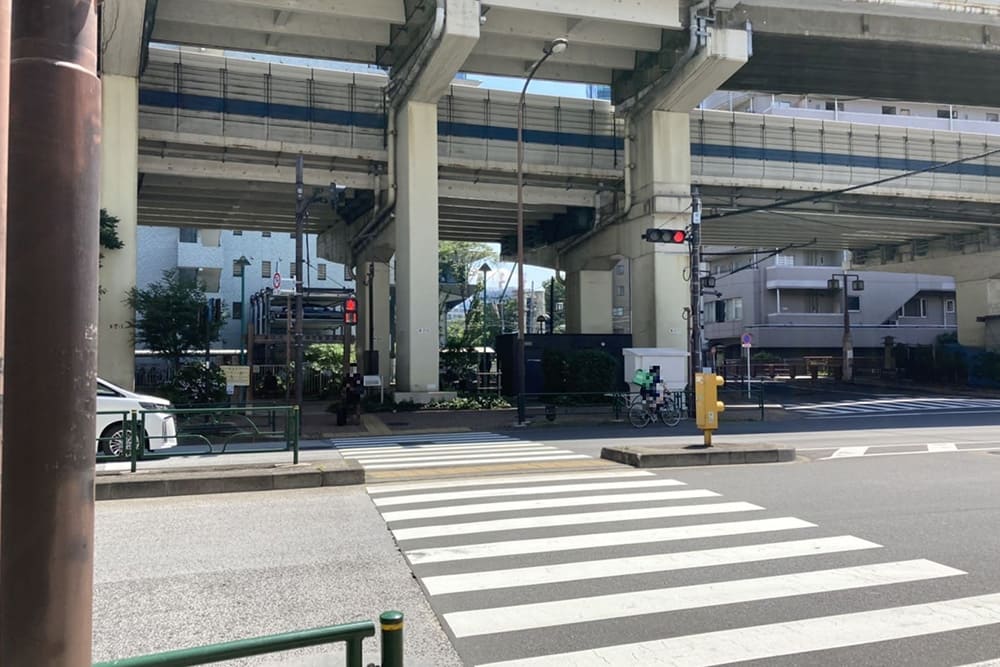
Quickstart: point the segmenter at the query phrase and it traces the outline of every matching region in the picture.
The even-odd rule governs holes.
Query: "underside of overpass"
[[[436,390],[436,323],[418,302],[436,289],[436,239],[502,241],[510,253],[517,191],[508,137],[507,156],[477,168],[439,148],[438,137],[453,131],[438,105],[458,71],[523,77],[551,37],[565,37],[573,46],[546,64],[541,78],[611,84],[619,114],[625,118],[623,162],[585,178],[564,169],[535,169],[528,159],[525,213],[528,243],[547,250],[536,255],[571,272],[573,285],[604,286],[609,266],[622,257],[632,258],[634,278],[654,288],[634,304],[647,320],[633,323],[637,344],[685,347],[683,290],[656,290],[655,285],[685,282],[687,255],[638,241],[643,228],[686,226],[690,219],[690,185],[700,185],[705,204],[705,243],[775,246],[808,242],[819,248],[850,248],[891,259],[886,248],[983,234],[989,244],[996,205],[993,195],[951,200],[892,193],[843,194],[772,210],[744,211],[803,196],[816,188],[795,188],[795,179],[726,184],[692,173],[688,111],[719,87],[798,93],[820,93],[976,104],[993,104],[996,93],[980,76],[998,60],[992,36],[1000,21],[990,2],[963,3],[964,14],[944,0],[875,3],[768,0],[690,2],[485,0],[345,0],[334,5],[323,0],[150,0],[140,12],[135,2],[109,0],[103,4],[104,58],[106,115],[137,113],[136,82],[148,60],[149,41],[351,61],[378,65],[388,71],[381,144],[350,151],[306,153],[307,187],[345,187],[338,211],[314,209],[307,229],[322,233],[345,221],[356,226],[340,243],[346,262],[361,265],[395,253],[402,311],[398,316],[403,389]],[[163,136],[133,135],[141,177],[126,222],[223,228],[292,230],[293,164],[302,146],[286,141],[208,143],[168,131]],[[238,67],[218,75],[225,99],[259,100],[229,77]],[[282,66],[270,66],[265,105],[272,105],[270,82],[281,79]],[[108,201],[126,182],[105,181]],[[313,100],[312,80],[292,85]],[[127,146],[131,132],[126,127],[114,145]],[[569,317],[569,321],[599,323],[601,318]],[[586,292],[572,308],[588,309]]]

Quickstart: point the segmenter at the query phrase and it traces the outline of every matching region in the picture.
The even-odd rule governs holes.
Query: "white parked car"
[[[173,414],[152,411],[171,407],[170,401],[158,397],[135,393],[98,378],[97,383],[97,407],[96,428],[98,449],[102,454],[120,456],[129,452],[131,435],[128,431],[128,417],[122,413],[131,414],[132,410],[143,411],[145,419],[144,447],[151,450],[157,450],[174,447],[177,443],[175,418]]]

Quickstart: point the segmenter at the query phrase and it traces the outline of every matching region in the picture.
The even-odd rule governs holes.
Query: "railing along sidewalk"
[[[342,643],[346,644],[345,667],[363,667],[363,640],[375,635],[375,624],[371,620],[338,625],[257,637],[97,663],[93,667],[188,667],[327,644]],[[381,638],[381,667],[403,667],[403,613],[396,611],[388,611],[380,614]]]

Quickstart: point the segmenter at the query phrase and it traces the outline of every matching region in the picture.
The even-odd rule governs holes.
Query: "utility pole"
[[[6,312],[6,375],[0,515],[0,665],[70,667],[91,664],[94,543],[94,449],[98,320],[97,315],[101,121],[101,83],[97,75],[97,16],[95,0],[14,0],[10,69],[9,150],[8,209]],[[58,270],[38,271],[38,266],[58,266]],[[58,313],[59,326],[53,326],[52,313]]]
[[[702,299],[700,274],[701,252],[701,198],[699,188],[693,187],[692,192],[691,232],[689,237],[690,273],[689,281],[691,298],[690,305],[691,339],[690,343],[691,365],[691,386],[694,387],[694,374],[702,372],[703,362],[702,354],[703,346]]]
[[[295,260],[296,267],[295,278],[295,403],[301,420],[302,413],[304,372],[303,363],[304,354],[303,342],[303,248],[304,222],[308,205],[304,200],[304,162],[302,154],[297,157],[296,166],[296,179]]]

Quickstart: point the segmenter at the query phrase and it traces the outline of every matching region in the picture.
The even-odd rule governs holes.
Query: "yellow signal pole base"
[[[710,430],[703,431],[704,437],[704,446],[708,447],[712,447],[712,431]]]

